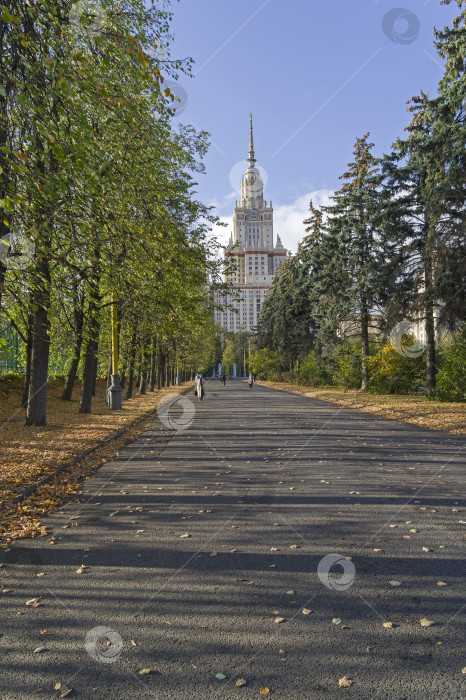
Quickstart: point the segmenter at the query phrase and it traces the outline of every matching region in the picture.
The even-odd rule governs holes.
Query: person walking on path
[[[224,372],[221,379],[221,381],[222,381],[225,386],[226,384],[226,376]]]
[[[250,373],[249,378],[249,388],[251,389],[253,385],[254,381],[254,377],[253,373]]]
[[[198,374],[196,378],[196,388],[197,396],[199,397],[199,401],[203,399],[205,395],[204,385],[205,381],[203,378],[202,374]]]

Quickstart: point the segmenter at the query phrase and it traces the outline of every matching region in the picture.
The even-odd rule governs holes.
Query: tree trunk
[[[435,389],[436,381],[436,348],[435,325],[435,318],[434,311],[435,307],[434,284],[434,268],[433,253],[435,242],[436,223],[440,216],[433,214],[431,209],[427,208],[426,212],[425,231],[427,232],[424,253],[425,303],[424,301],[425,315],[426,353],[426,386],[429,394]]]
[[[84,353],[83,370],[81,397],[79,411],[81,413],[90,414],[92,407],[92,400],[95,378],[97,351],[98,353],[98,337],[100,326],[97,316],[97,310],[92,303],[90,310],[89,337]]]
[[[133,331],[131,336],[130,347],[128,362],[128,379],[125,396],[125,399],[129,399],[132,397],[134,380],[134,371],[136,352],[137,328],[137,321],[135,321],[133,327]]]
[[[72,360],[69,368],[65,385],[62,395],[62,400],[70,401],[72,398],[72,394],[76,379],[80,359],[83,340],[84,316],[84,311],[83,304],[85,303],[82,295],[78,305],[78,300],[75,296],[75,311],[74,315],[75,327],[75,342]]]
[[[94,364],[92,380],[92,396],[96,396],[96,388],[98,369],[98,341],[97,339],[94,353]],[[99,331],[100,329],[100,323],[99,325]],[[97,337],[98,339],[98,331],[97,333]]]
[[[425,314],[426,353],[426,386],[429,394],[435,389],[436,381],[436,347],[435,326],[434,303],[432,296],[432,269],[431,264],[426,264],[426,291]]]
[[[95,390],[95,380],[97,365],[98,342],[100,327],[99,313],[100,299],[99,291],[100,281],[100,270],[99,266],[100,254],[98,247],[95,253],[95,259],[92,272],[92,285],[90,293],[90,297],[88,313],[88,339],[84,353],[82,385],[79,413],[91,414],[93,390]]]
[[[366,296],[361,293],[361,364],[362,374],[361,391],[366,391],[368,387],[369,381],[368,359],[369,355],[369,310]]]
[[[156,339],[155,335],[152,339],[151,359],[149,388],[152,393],[154,391],[157,378],[157,358]]]
[[[110,352],[109,365],[108,364],[107,377],[107,389],[111,386],[112,382],[111,380],[111,376],[113,372],[113,363],[112,352]]]
[[[35,309],[34,314],[32,340],[31,375],[28,390],[28,397],[26,421],[26,425],[46,426],[46,407],[47,387],[50,340],[49,334],[50,324],[48,317],[48,310],[50,303],[50,268],[48,259],[44,256],[40,255],[37,262],[35,288],[32,295],[32,308]]]
[[[158,348],[157,353],[157,389],[160,390],[162,386],[162,355],[159,348]]]
[[[32,351],[33,325],[33,318],[31,313],[28,318],[27,330],[26,349],[26,358],[25,379],[22,402],[22,407],[27,409],[27,405],[29,389],[31,373]]]

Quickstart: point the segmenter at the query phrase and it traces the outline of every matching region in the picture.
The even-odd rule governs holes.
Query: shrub
[[[442,401],[466,401],[466,322],[454,339],[453,343],[447,348],[442,366],[437,375],[436,387],[430,397]]]
[[[249,363],[250,370],[260,379],[273,381],[276,377],[277,370],[276,367],[276,353],[266,348],[257,351],[250,356]]]
[[[360,388],[362,381],[361,354],[361,345],[360,341],[350,342],[346,341],[337,347],[334,352],[334,359],[335,369],[332,377],[333,381],[337,386],[341,386],[346,389],[353,388]]]
[[[317,355],[315,351],[310,351],[302,361],[297,376],[297,380],[299,384],[313,387],[322,386],[331,382],[331,374],[327,363],[322,357]]]
[[[368,357],[369,376],[370,374],[369,390],[378,393],[406,393],[415,391],[425,383],[425,359],[424,354],[417,357],[402,356],[391,344],[385,344],[374,357]]]

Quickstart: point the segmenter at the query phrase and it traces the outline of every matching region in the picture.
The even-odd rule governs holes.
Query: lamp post
[[[108,405],[113,410],[122,410],[122,389],[120,385],[120,379],[118,373],[118,357],[119,353],[118,342],[118,328],[116,295],[112,293],[112,364],[111,385],[108,390]]]

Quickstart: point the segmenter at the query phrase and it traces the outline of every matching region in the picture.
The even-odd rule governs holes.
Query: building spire
[[[255,154],[254,150],[253,131],[253,127],[252,114],[250,114],[250,131],[249,148],[249,152],[248,161],[249,167],[254,167],[256,162]]]

